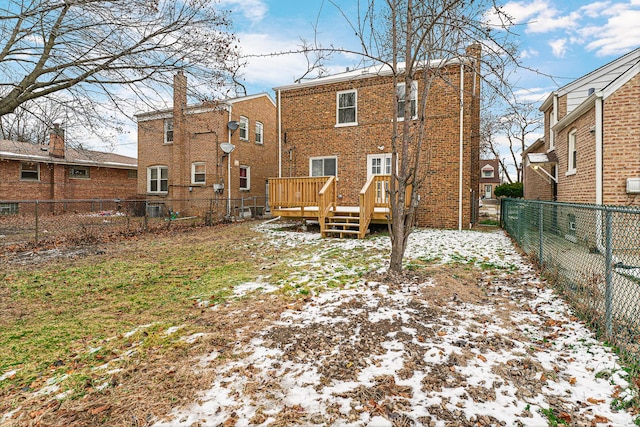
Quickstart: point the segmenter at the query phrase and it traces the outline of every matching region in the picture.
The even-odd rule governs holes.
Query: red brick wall
[[[558,189],[557,200],[564,202],[587,203],[592,204],[596,202],[595,197],[595,134],[590,132],[591,128],[595,126],[595,108],[592,108],[556,135],[555,148],[558,159]],[[568,167],[568,135],[574,128],[577,132],[577,164],[575,174],[567,175]],[[565,100],[564,104],[566,105],[566,96],[561,98]]]
[[[553,188],[552,183],[545,179],[546,175],[542,172],[538,173],[530,166],[528,166],[523,169],[523,182],[524,198],[532,200],[553,200]],[[544,143],[539,149],[530,151],[530,153],[546,153],[547,149]],[[553,171],[551,166],[546,165],[537,167],[545,169],[553,177]]]
[[[276,113],[274,104],[265,95],[251,99],[238,101],[232,104],[231,118],[226,108],[212,104],[208,110],[189,107],[184,115],[181,110],[174,109],[174,143],[164,144],[164,119],[146,120],[138,122],[138,193],[147,194],[147,170],[148,166],[163,165],[169,167],[169,193],[164,196],[150,196],[160,199],[209,199],[226,203],[229,187],[227,180],[228,157],[224,156],[218,145],[228,141],[227,123],[231,120],[238,120],[241,115],[249,118],[249,141],[240,141],[238,129],[231,135],[231,142],[236,148],[231,154],[231,199],[258,197],[257,205],[264,206],[267,178],[277,176],[277,158]],[[204,162],[206,170],[205,184],[191,184],[191,166],[192,162]],[[250,166],[250,191],[239,191],[239,166]],[[261,145],[255,143],[255,121],[262,121],[264,132],[264,141]],[[213,183],[225,183],[224,193],[216,193],[213,188]],[[173,207],[181,212],[197,214],[186,205]],[[184,119],[176,118],[176,114]]]
[[[281,92],[283,144],[282,175],[286,177],[310,175],[310,157],[337,156],[338,192],[342,197],[339,204],[356,206],[358,193],[366,181],[367,169],[367,154],[391,153],[392,121],[395,92],[390,77],[372,77],[353,81],[292,89]],[[418,226],[454,228],[458,226],[458,192],[460,107],[459,90],[460,67],[450,67],[444,78],[452,80],[449,85],[439,79],[435,80],[427,103],[426,120],[426,136],[421,154],[421,174],[425,179],[420,194],[421,200],[416,215]],[[463,164],[463,228],[471,222],[471,204],[478,198],[479,172],[479,97],[471,97],[471,90],[479,88],[479,79],[474,82],[471,70],[465,73],[465,100]],[[336,127],[336,92],[357,89],[357,126]],[[420,80],[418,88],[419,97],[422,89]]]
[[[72,166],[48,163],[40,163],[40,182],[20,181],[20,161],[1,160],[0,165],[0,200],[50,200],[73,199],[126,198],[136,195],[136,180],[128,177],[128,170],[107,168],[90,167],[89,179],[74,179],[69,177],[69,170]]]
[[[626,178],[640,178],[640,75],[636,75],[621,88],[605,100],[603,125],[604,133],[604,150],[603,161],[604,165],[603,200],[604,204],[640,206],[640,195],[627,195],[626,190]]]

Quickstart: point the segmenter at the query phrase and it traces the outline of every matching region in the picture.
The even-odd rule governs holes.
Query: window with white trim
[[[404,113],[406,98],[406,83],[398,83],[396,89],[398,111],[397,115],[399,120],[404,120]],[[418,82],[413,80],[411,87],[410,100],[410,113],[412,119],[417,119],[417,102]]]
[[[250,190],[250,167],[248,166],[240,166],[239,169],[239,186],[240,190],[244,190],[246,191]]]
[[[578,130],[574,129],[569,132],[568,139],[568,157],[567,174],[575,173],[577,168],[577,131]]]
[[[147,192],[154,194],[166,194],[168,191],[168,167],[164,166],[155,166],[147,168]]]
[[[263,144],[264,142],[264,128],[262,123],[257,121],[255,125],[255,143],[258,144]]]
[[[352,125],[357,124],[357,90],[349,90],[347,91],[343,91],[337,92],[336,119],[337,125]]]
[[[31,162],[21,162],[20,176],[20,180],[29,181],[40,181],[40,164]]]
[[[387,153],[385,154],[372,154],[367,156],[367,176],[368,178],[374,175],[391,175],[391,153]]]
[[[173,119],[165,119],[164,122],[164,144],[173,143],[174,139],[173,123]]]
[[[482,177],[485,178],[493,178],[494,176],[494,169],[492,166],[488,165],[487,165],[482,168]]]
[[[191,170],[191,184],[206,184],[206,164],[203,162],[193,162]]]
[[[310,176],[314,177],[317,176],[337,176],[337,157],[319,157],[317,158],[310,158]]]
[[[77,167],[71,167],[69,170],[69,178],[76,179],[89,179],[90,177],[90,172],[89,167],[81,167],[75,166]]]
[[[249,139],[248,128],[249,130],[249,120],[247,117],[241,116],[239,120],[239,136],[240,140],[248,141]]]

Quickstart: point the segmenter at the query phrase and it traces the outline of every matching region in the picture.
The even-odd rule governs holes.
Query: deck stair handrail
[[[337,201],[336,180],[334,176],[332,176],[327,179],[325,183],[318,193],[318,220],[319,222],[321,235],[325,236],[326,219],[330,212],[335,209],[337,205]]]
[[[359,206],[360,210],[359,217],[359,231],[358,238],[364,238],[374,212],[377,200],[376,188],[379,176],[372,175],[367,181],[359,193]]]

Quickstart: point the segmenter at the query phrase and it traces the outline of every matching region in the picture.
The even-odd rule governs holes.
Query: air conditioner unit
[[[640,178],[627,178],[626,191],[629,194],[640,194]]]

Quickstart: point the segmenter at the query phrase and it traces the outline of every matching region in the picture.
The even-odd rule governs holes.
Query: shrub
[[[521,198],[523,197],[523,183],[519,182],[514,183],[504,184],[499,185],[495,188],[494,193],[496,197]]]

